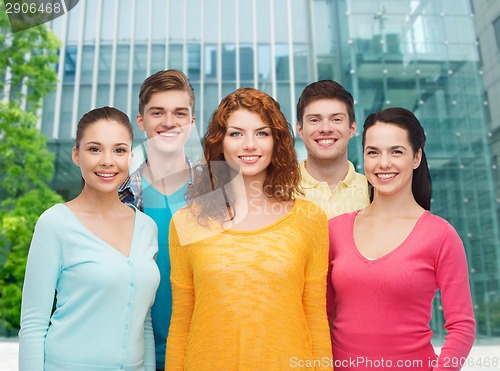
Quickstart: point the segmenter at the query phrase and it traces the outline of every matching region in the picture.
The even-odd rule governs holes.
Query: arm
[[[475,323],[471,296],[468,277],[468,268],[463,244],[455,230],[449,225],[447,225],[442,245],[436,261],[436,277],[441,296],[445,320],[444,328],[448,331],[438,361],[438,366],[433,370],[460,370],[460,364],[468,355],[475,338]],[[449,368],[454,365],[458,367]]]
[[[19,370],[24,371],[32,370],[37,371],[44,369],[44,345],[49,325],[57,282],[62,268],[62,246],[53,220],[46,214],[42,214],[36,225],[29,251],[23,289],[21,313],[21,329],[19,333]]]
[[[326,277],[328,269],[328,222],[325,214],[322,213],[312,220],[314,224],[310,230],[313,235],[311,239],[312,243],[309,244],[309,257],[307,262],[305,282],[303,297],[303,306],[310,331],[312,339],[313,358],[316,360],[321,360],[325,357],[331,358],[332,354],[331,343],[327,316],[325,311],[326,303]]]
[[[188,259],[187,252],[190,246],[184,246],[180,244],[178,235],[173,221],[178,222],[180,218],[176,218],[179,214],[175,215],[170,225],[169,243],[171,267],[172,301],[173,301],[171,322],[167,340],[165,370],[184,370],[186,349],[188,344],[191,319],[194,308],[194,292],[192,272]]]
[[[144,343],[145,347],[144,362],[145,371],[156,371],[155,352],[154,339],[153,334],[151,314],[151,307],[146,316],[144,324]]]
[[[333,256],[332,247],[329,242],[328,261],[328,268],[326,280],[327,289],[326,294],[326,307],[328,322],[329,326],[330,336],[332,335],[334,316],[335,316],[335,295],[332,280],[332,266]],[[331,228],[329,222],[328,231],[330,232]]]

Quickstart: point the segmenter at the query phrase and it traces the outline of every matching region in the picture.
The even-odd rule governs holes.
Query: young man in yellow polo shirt
[[[302,177],[301,186],[305,194],[302,198],[312,201],[323,208],[329,218],[366,207],[369,203],[368,186],[365,176],[356,172],[353,165],[348,159],[348,143],[356,131],[356,126],[353,97],[343,86],[332,80],[323,80],[308,85],[303,91],[297,105],[298,134],[304,142],[307,152],[307,159],[299,163]]]

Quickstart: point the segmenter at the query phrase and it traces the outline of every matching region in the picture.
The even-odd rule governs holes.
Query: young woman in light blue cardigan
[[[114,370],[155,370],[154,347],[150,310],[159,281],[159,274],[154,259],[157,252],[157,229],[153,220],[133,207],[119,202],[117,188],[127,176],[132,157],[132,127],[127,116],[114,108],[104,107],[91,111],[83,116],[78,125],[76,141],[71,158],[81,170],[84,186],[79,196],[69,202],[53,206],[41,215],[36,225],[28,257],[22,300],[19,363],[20,371],[37,370],[77,370],[81,371]]]

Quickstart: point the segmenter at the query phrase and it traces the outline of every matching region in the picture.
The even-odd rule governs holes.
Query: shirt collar
[[[321,182],[312,177],[308,172],[306,168],[306,163],[307,159],[300,162],[299,167],[301,173],[302,179],[302,188],[308,189],[316,187],[319,183],[327,183],[325,182]],[[348,172],[343,180],[338,183],[343,183],[346,187],[351,187],[356,185],[356,174],[354,166],[352,162],[348,161]]]
[[[307,189],[316,187],[320,182],[311,176],[308,172],[306,168],[306,160],[304,160],[300,162],[299,167],[302,179],[301,184],[302,188]]]
[[[146,160],[133,172],[129,175],[126,179],[119,187],[118,191],[121,192],[126,191],[124,190],[129,189],[132,194],[137,197],[137,195],[141,192],[142,188],[142,176],[144,169],[146,165]],[[191,161],[188,157],[185,157],[185,161],[188,166],[190,174],[190,178],[189,183],[192,183],[194,179],[194,167]]]
[[[353,164],[349,160],[348,165],[348,172],[345,177],[344,180],[340,181],[342,182],[348,187],[356,186],[356,174],[355,169]]]
[[[142,207],[142,174],[145,164],[145,162],[140,165],[138,169],[131,173],[127,178],[119,187],[118,191],[121,196],[128,201],[135,204],[139,209]],[[131,200],[127,200],[130,195],[134,198]]]

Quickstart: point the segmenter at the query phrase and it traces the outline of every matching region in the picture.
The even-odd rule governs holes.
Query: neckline
[[[189,180],[185,183],[177,190],[171,194],[167,195],[155,188],[146,178],[147,177],[142,176],[143,188],[144,192],[147,189],[151,190],[152,192],[156,193],[159,198],[163,198],[168,201],[176,202],[180,202],[185,201],[185,195],[187,188],[191,182]]]
[[[151,167],[149,163],[149,158],[146,158],[139,168],[140,173],[142,180],[146,180],[150,185],[160,180],[163,180],[169,177],[171,175],[167,175],[155,181],[152,176]],[[195,175],[194,172],[194,167],[190,159],[186,156],[184,156],[185,163],[187,166],[187,168],[180,171],[174,173],[174,174],[183,172],[184,171],[189,171],[189,178],[186,183],[187,184],[193,183]],[[149,181],[146,175],[146,171],[150,175],[151,181]],[[147,154],[147,149],[146,152]]]
[[[315,188],[321,185],[325,185],[333,192],[338,185],[341,184],[345,185],[347,187],[352,187],[355,175],[356,174],[354,166],[351,161],[348,160],[348,170],[344,178],[340,179],[333,187],[326,181],[320,181],[313,177],[309,172],[306,167],[307,159],[300,162],[299,166],[302,176],[302,181],[301,186],[306,189]]]
[[[429,210],[425,210],[419,217],[407,236],[403,240],[401,243],[392,250],[385,254],[377,258],[371,259],[364,256],[360,251],[355,241],[354,234],[354,226],[356,218],[358,214],[361,210],[356,210],[358,211],[352,213],[352,218],[351,222],[352,224],[350,236],[353,248],[360,259],[369,264],[374,264],[384,260],[395,254],[404,247],[411,238],[417,228],[422,221],[430,212]]]
[[[301,201],[298,199],[294,199],[292,207],[287,213],[275,221],[265,226],[256,229],[248,230],[244,230],[224,229],[223,233],[235,235],[250,235],[259,234],[265,232],[270,229],[283,222],[294,214],[297,207],[297,204]]]
[[[61,204],[69,213],[86,233],[91,236],[102,244],[106,246],[107,248],[111,249],[121,256],[127,259],[131,258],[133,254],[135,243],[136,234],[138,217],[137,216],[137,210],[135,206],[127,203],[126,206],[130,207],[134,212],[134,230],[132,236],[130,247],[128,255],[124,254],[115,247],[102,239],[85,226],[71,209],[65,204],[61,202]]]

